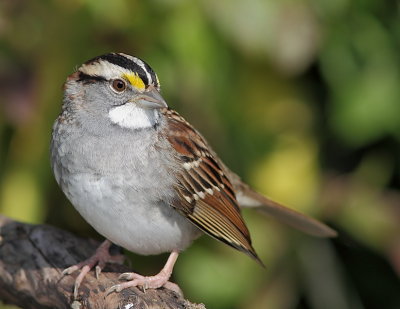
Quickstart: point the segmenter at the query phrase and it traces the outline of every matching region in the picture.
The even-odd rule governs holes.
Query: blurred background
[[[244,211],[256,250],[266,265],[264,270],[247,257],[208,237],[203,237],[180,256],[172,279],[180,284],[188,300],[205,303],[208,308],[269,308],[274,309],[345,308],[400,308],[400,15],[400,1],[387,0],[339,1],[295,0],[276,1],[250,0],[190,1],[174,0],[129,1],[61,0],[32,1],[21,0],[0,0],[0,213],[16,219],[33,223],[48,223],[81,235],[101,239],[76,212],[57,187],[49,165],[49,143],[52,124],[60,111],[63,81],[81,63],[95,56],[112,51],[124,52],[142,58],[154,68],[160,78],[163,95],[171,107],[177,110],[203,133],[225,162],[255,188],[274,199],[322,220],[338,230],[340,235],[337,239],[323,240],[309,237],[250,211]],[[167,256],[143,257],[130,254],[135,270],[148,275],[158,272]]]

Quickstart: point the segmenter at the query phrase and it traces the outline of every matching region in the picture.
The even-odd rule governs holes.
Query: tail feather
[[[260,212],[273,217],[279,221],[308,234],[319,237],[337,237],[337,232],[325,224],[319,221],[294,210],[275,202],[252,189],[252,188],[242,181],[240,177],[229,169],[222,161],[218,159],[219,164],[221,165],[226,175],[232,183],[240,207],[250,207],[254,208]]]
[[[238,183],[237,178],[234,183],[236,194],[237,192],[237,199],[241,207],[251,207],[262,213],[273,217],[279,221],[308,234],[319,237],[337,237],[337,232],[325,224],[319,221],[301,213],[280,204],[266,197],[250,188],[249,186],[242,182]]]

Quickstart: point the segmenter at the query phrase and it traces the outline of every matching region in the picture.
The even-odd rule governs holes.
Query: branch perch
[[[72,308],[76,309],[95,308],[115,308],[132,309],[136,308],[195,309],[205,309],[204,305],[199,305],[191,303],[174,292],[164,288],[144,291],[137,288],[126,289],[119,293],[112,293],[106,297],[105,292],[111,286],[117,284],[120,273],[130,271],[126,265],[108,264],[97,280],[92,270],[86,277],[80,286],[78,299],[73,300],[73,285],[76,274],[61,278],[62,270],[85,259],[94,252],[99,243],[92,240],[79,238],[68,232],[46,225],[33,225],[17,222],[0,215],[0,299],[7,303],[14,304],[23,308]]]

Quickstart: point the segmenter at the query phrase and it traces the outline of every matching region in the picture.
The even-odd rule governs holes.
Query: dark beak
[[[167,104],[157,89],[153,86],[149,86],[146,90],[146,91],[137,96],[133,101],[141,107],[147,109],[155,109],[166,108]]]

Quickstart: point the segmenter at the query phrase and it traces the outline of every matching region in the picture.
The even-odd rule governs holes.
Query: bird
[[[64,270],[63,276],[79,271],[74,286],[74,296],[78,296],[78,289],[86,274],[94,267],[98,276],[106,263],[117,259],[108,252],[112,243],[141,255],[155,255],[167,252],[170,254],[165,265],[159,273],[153,276],[143,276],[135,272],[124,273],[119,277],[120,283],[109,288],[108,293],[119,292],[129,287],[138,287],[155,289],[172,284],[169,280],[179,253],[188,248],[192,242],[201,235],[206,234],[246,254],[263,265],[252,245],[249,231],[241,214],[241,207],[251,207],[308,234],[321,237],[335,237],[336,231],[323,223],[280,204],[255,191],[225,165],[201,134],[177,112],[169,107],[160,93],[160,82],[154,70],[144,61],[128,54],[111,52],[84,62],[75,72],[68,76],[63,88],[64,93],[61,111],[53,126],[50,149],[51,165],[56,181],[67,198],[85,220],[106,239],[90,258]]]

